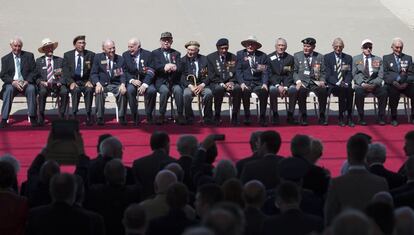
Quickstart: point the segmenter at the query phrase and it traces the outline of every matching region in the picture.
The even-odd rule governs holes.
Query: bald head
[[[251,180],[244,185],[243,192],[243,197],[245,201],[246,204],[252,206],[261,208],[260,207],[263,205],[266,195],[265,187],[264,186],[260,181],[256,180]]]
[[[172,172],[176,175],[178,181],[181,182],[183,181],[184,175],[185,174],[183,169],[178,163],[174,163],[174,162],[169,164],[163,169],[168,170],[170,170]]]
[[[177,182],[177,178],[175,174],[169,170],[162,170],[156,175],[155,180],[155,191],[157,194],[160,193],[166,193],[168,189],[169,186]]]
[[[113,59],[115,55],[115,45],[114,41],[110,39],[105,39],[107,40],[103,41],[102,46],[103,51],[109,59]]]
[[[130,53],[130,54],[135,56],[138,52],[141,47],[141,43],[139,39],[135,38],[131,38],[128,42],[128,50]]]

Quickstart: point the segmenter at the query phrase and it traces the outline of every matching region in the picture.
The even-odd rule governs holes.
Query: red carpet
[[[324,145],[324,154],[319,164],[329,169],[333,176],[338,176],[342,162],[346,159],[346,141],[349,136],[358,132],[364,132],[372,136],[374,142],[378,141],[384,143],[387,148],[387,159],[386,166],[393,170],[397,170],[405,159],[403,151],[403,138],[406,132],[413,129],[414,125],[406,124],[406,120],[401,119],[401,123],[397,128],[389,125],[381,126],[373,124],[364,127],[358,125],[354,128],[337,126],[333,116],[329,126],[317,126],[315,120],[310,120],[311,125],[306,127],[292,126],[261,127],[257,125],[233,127],[229,125],[226,119],[221,127],[215,127],[198,125],[188,126],[179,126],[172,124],[161,126],[143,124],[138,127],[133,127],[131,123],[126,127],[121,127],[108,116],[107,122],[104,127],[87,127],[82,124],[80,128],[84,141],[86,153],[92,158],[96,156],[96,144],[99,134],[109,133],[118,137],[124,145],[124,162],[129,165],[136,159],[150,153],[149,139],[151,134],[154,130],[162,130],[170,133],[171,143],[171,156],[178,156],[175,144],[179,136],[183,134],[193,134],[200,140],[208,134],[218,133],[227,135],[225,141],[218,141],[219,159],[227,158],[236,161],[251,154],[248,142],[251,131],[273,129],[281,134],[283,143],[279,155],[290,156],[290,139],[296,134],[306,134],[322,140]],[[33,159],[46,143],[50,125],[40,128],[31,128],[24,116],[14,116],[15,120],[11,120],[12,125],[5,129],[0,131],[0,155],[9,152],[18,158],[21,164],[21,169],[19,173],[19,181],[26,179],[26,172],[28,167]],[[74,167],[64,167],[64,171],[71,171]],[[372,124],[373,120],[369,120]]]

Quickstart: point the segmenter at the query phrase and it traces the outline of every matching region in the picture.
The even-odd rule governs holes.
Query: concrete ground
[[[274,42],[277,37],[287,38],[290,54],[301,50],[301,39],[311,36],[317,39],[317,52],[326,53],[331,52],[331,42],[336,37],[342,37],[346,43],[345,52],[352,55],[360,54],[360,42],[367,37],[374,41],[374,54],[381,56],[390,52],[391,38],[402,37],[405,43],[405,52],[414,56],[414,0],[350,0],[345,2],[340,0],[289,1],[273,0],[259,0],[254,2],[245,0],[221,1],[217,0],[203,1],[178,0],[162,1],[127,0],[119,2],[104,0],[94,0],[84,1],[80,0],[52,2],[44,0],[33,1],[23,0],[18,3],[13,1],[4,1],[0,10],[0,56],[10,52],[9,39],[17,35],[23,38],[24,49],[35,53],[36,58],[41,55],[36,51],[44,37],[60,42],[55,54],[61,57],[65,51],[72,49],[72,40],[74,36],[81,34],[87,35],[87,48],[100,53],[101,42],[108,37],[116,42],[118,54],[126,51],[128,38],[139,37],[144,48],[152,50],[158,47],[160,32],[169,31],[174,35],[174,48],[185,54],[184,43],[190,40],[200,41],[202,54],[207,54],[215,50],[215,42],[219,37],[229,37],[232,52],[242,49],[240,42],[250,35],[256,35],[263,46],[262,50],[270,54],[274,49]],[[14,104],[12,112],[26,113],[25,102]],[[54,113],[53,107],[49,106],[50,112]],[[333,104],[332,109],[336,109]]]

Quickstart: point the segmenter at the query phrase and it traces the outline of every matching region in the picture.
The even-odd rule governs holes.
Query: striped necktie
[[[336,70],[337,74],[338,82],[341,83],[343,79],[342,68],[342,60],[338,55],[336,58]]]
[[[47,81],[48,83],[52,83],[54,74],[53,72],[53,68],[51,58],[47,58]]]
[[[21,73],[21,58],[17,56],[16,55],[15,60],[17,71],[16,70],[18,81],[23,81],[24,79]]]

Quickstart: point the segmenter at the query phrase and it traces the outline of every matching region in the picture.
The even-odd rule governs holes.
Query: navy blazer
[[[145,50],[141,48],[140,50],[139,48],[140,57],[139,66],[137,69],[137,65],[135,60],[129,51],[125,51],[122,56],[124,58],[125,64],[125,68],[126,80],[128,84],[131,79],[138,79],[142,82],[147,84],[148,85],[152,84],[155,73],[154,73],[152,56],[150,51]]]
[[[336,59],[335,52],[332,52],[325,55],[324,58],[326,77],[326,81],[330,87],[335,87],[337,82],[338,82],[338,74],[336,71]],[[352,58],[349,54],[341,53],[342,67],[342,72],[343,82],[345,82],[350,88],[352,85]]]
[[[66,81],[66,84],[70,84],[77,81],[89,81],[90,79],[90,75],[93,61],[95,56],[94,52],[88,50],[84,50],[83,53],[84,60],[83,61],[83,73],[81,78],[77,78],[75,75],[76,66],[75,55],[75,50],[71,50],[69,51],[64,53],[63,60],[63,77]]]
[[[407,65],[407,71],[406,73],[402,73],[400,74],[394,54],[392,53],[393,54],[385,55],[383,57],[384,81],[388,84],[392,84],[393,81],[396,81],[397,77],[400,76],[400,78],[399,82],[402,83],[408,83],[406,82],[413,83],[414,81],[414,77],[413,68],[412,57],[408,55],[402,53],[400,57],[402,63],[406,63]]]
[[[164,50],[160,48],[157,49],[153,51],[152,52],[153,64],[155,71],[155,84],[157,88],[164,84],[168,86],[176,84],[180,85],[181,73],[181,56],[180,52],[176,51],[177,50],[171,49],[169,50],[171,62],[177,66],[177,70],[175,72],[171,73],[167,73],[164,71],[164,67],[168,62],[165,57],[164,54]]]
[[[96,85],[96,83],[100,82],[102,86],[106,86],[110,84],[120,85],[121,83],[126,84],[126,77],[124,72],[124,61],[123,57],[117,54],[115,54],[113,62],[113,67],[112,71],[119,70],[120,72],[119,76],[114,76],[114,75],[113,71],[111,74],[107,71],[107,61],[106,54],[104,53],[100,53],[95,55],[93,64],[91,72],[91,79],[94,85]]]
[[[217,84],[231,82],[236,82],[235,74],[236,74],[235,68],[236,62],[236,57],[233,53],[227,52],[225,58],[225,64],[223,63],[219,57],[219,53],[217,51],[212,53],[207,56],[208,66],[208,84],[213,83]]]
[[[206,85],[208,85],[207,57],[203,55],[198,54],[197,56],[198,68],[198,72],[196,75],[196,81],[197,85],[203,83]],[[182,57],[181,61],[182,65],[182,67],[181,84],[185,87],[189,87],[187,86],[191,84],[194,85],[193,80],[187,80],[187,76],[193,74],[193,72],[191,66],[191,59],[186,55],[186,56]]]
[[[46,81],[47,83],[47,62],[45,56],[42,56],[36,59],[36,68],[37,76],[36,83],[38,84],[42,81]],[[62,70],[63,60],[62,58],[57,56],[53,56],[53,69],[55,74],[55,78],[56,82],[60,82],[60,83],[65,85],[66,83],[65,79],[62,76]]]
[[[268,78],[268,68],[263,71],[256,71],[252,73],[248,58],[248,54],[246,49],[237,52],[236,69],[236,77],[239,83],[240,84],[244,83],[248,86],[252,84],[256,85],[260,85],[267,84],[269,79]],[[256,65],[263,65],[268,66],[268,58],[266,54],[261,51],[257,50],[254,53]]]
[[[284,52],[282,56],[278,58],[276,54],[276,52],[274,52],[268,55],[269,59],[269,80],[271,85],[283,85],[283,86],[287,87],[292,86],[293,82],[294,57],[288,53]]]
[[[21,67],[21,73],[23,77],[23,79],[31,84],[34,84],[36,79],[36,66],[34,56],[31,52],[21,51],[20,55]],[[14,54],[11,52],[3,57],[2,56],[1,62],[1,66],[0,77],[4,83],[4,85],[13,83],[12,82],[15,74],[15,69]]]

